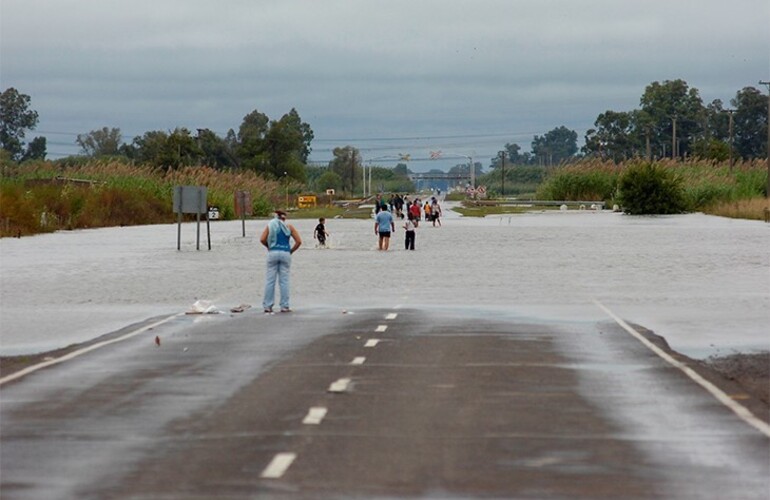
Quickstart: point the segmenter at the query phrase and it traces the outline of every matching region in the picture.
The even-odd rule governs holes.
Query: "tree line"
[[[731,157],[749,159],[765,157],[767,145],[768,99],[755,87],[744,87],[731,99],[729,108],[718,98],[704,105],[697,88],[691,87],[682,79],[650,83],[643,92],[638,109],[627,111],[608,110],[600,114],[585,135],[585,145],[579,150],[576,132],[562,125],[532,139],[530,152],[522,152],[520,144],[506,143],[503,149],[506,165],[555,165],[586,157],[596,157],[619,162],[636,156],[651,159],[696,157],[721,161]],[[76,141],[85,157],[123,157],[135,162],[172,170],[184,165],[204,165],[218,169],[248,169],[272,179],[285,179],[354,191],[363,183],[363,162],[360,152],[350,145],[333,149],[333,159],[324,167],[307,166],[314,132],[293,108],[279,119],[273,120],[256,109],[245,116],[237,131],[230,129],[223,138],[207,128],[194,131],[182,127],[169,131],[149,131],[125,143],[119,128],[106,127],[78,135]],[[46,158],[46,137],[37,137],[25,144],[25,133],[35,128],[38,122],[38,113],[30,109],[31,98],[10,87],[0,94],[0,145],[6,159],[16,162]],[[393,185],[402,184],[408,172],[405,164],[401,164],[390,174],[375,168],[376,177]],[[496,170],[504,160],[502,155],[492,159],[490,167]]]
[[[644,89],[638,109],[627,111],[608,110],[598,115],[592,127],[586,131],[584,146],[578,152],[576,132],[563,126],[554,129],[542,136],[535,136],[529,153],[522,153],[519,144],[509,143],[505,145],[506,161],[512,164],[527,165],[553,165],[579,158],[591,157],[611,160],[617,162],[637,157],[650,159],[694,157],[718,161],[728,160],[730,156],[747,160],[765,157],[767,149],[768,99],[758,88],[748,86],[738,91],[727,107],[719,98],[705,105],[698,89],[690,86],[682,79],[651,83]],[[496,168],[501,164],[502,158],[494,158],[491,167]]]
[[[156,130],[146,132],[126,144],[119,128],[104,127],[77,136],[76,143],[81,149],[82,156],[88,158],[122,157],[137,163],[168,169],[175,169],[183,166],[204,165],[217,169],[242,169],[251,170],[273,179],[289,178],[303,183],[306,178],[305,168],[311,151],[311,143],[314,136],[311,126],[303,121],[296,110],[293,108],[279,119],[271,121],[268,116],[256,110],[246,115],[237,131],[230,129],[223,138],[208,129],[198,129],[194,132],[181,126],[171,131]],[[30,109],[30,97],[20,93],[14,88],[8,88],[0,96],[0,145],[8,160],[18,162],[46,158],[46,137],[37,137],[25,147],[23,141],[26,132],[35,128],[38,122],[38,113]],[[61,162],[77,161],[77,158],[66,158]]]

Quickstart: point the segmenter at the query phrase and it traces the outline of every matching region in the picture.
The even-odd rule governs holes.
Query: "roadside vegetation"
[[[279,195],[283,190],[276,181],[267,180],[251,172],[221,172],[205,167],[184,167],[177,170],[164,170],[132,165],[116,161],[93,161],[66,168],[50,162],[35,162],[14,166],[4,165],[0,182],[0,234],[7,237],[59,230],[142,224],[168,223],[176,220],[172,210],[173,187],[177,185],[207,185],[209,204],[218,207],[223,218],[234,218],[234,191],[244,190],[252,193],[252,212],[256,215],[266,215],[278,203],[269,194]]]
[[[46,137],[26,138],[37,126],[40,116],[31,108],[31,97],[11,87],[0,93],[0,236],[19,236],[55,230],[173,222],[172,203],[174,185],[207,186],[209,205],[217,207],[221,219],[235,219],[234,192],[247,191],[251,196],[251,217],[267,216],[275,208],[296,207],[299,195],[316,195],[316,207],[298,209],[298,217],[369,217],[369,210],[356,207],[374,193],[408,193],[431,188],[446,192],[475,178],[490,200],[602,201],[608,206],[619,205],[630,214],[657,214],[699,211],[722,216],[762,219],[770,217],[767,196],[768,99],[757,87],[743,87],[729,102],[731,110],[719,99],[704,104],[697,89],[678,79],[652,83],[643,90],[638,109],[602,112],[584,138],[585,145],[579,149],[577,132],[561,125],[533,139],[528,153],[515,141],[504,145],[485,171],[480,162],[458,163],[442,180],[443,171],[433,168],[423,180],[412,175],[408,162],[441,157],[441,151],[431,152],[431,158],[412,158],[410,154],[386,155],[367,159],[358,148],[349,145],[334,147],[329,162],[310,162],[314,132],[294,108],[275,119],[255,109],[245,115],[239,125],[220,135],[208,129],[151,130],[125,141],[119,128],[107,126],[75,135],[81,153],[48,162]],[[469,205],[469,214],[514,213],[523,210],[519,207]]]
[[[208,205],[218,208],[220,219],[237,219],[234,192],[245,191],[251,194],[251,217],[267,217],[277,207],[295,206],[298,195],[306,194],[306,186],[296,181],[284,182],[267,179],[251,171],[216,170],[208,167],[185,167],[175,170],[167,170],[145,166],[138,166],[115,160],[105,161],[94,160],[67,167],[57,163],[41,161],[25,163],[21,165],[4,165],[0,177],[0,236],[20,236],[54,231],[115,226],[168,223],[177,221],[172,209],[173,186],[184,185],[207,186]],[[309,218],[327,217],[368,218],[372,210],[331,206],[332,199],[324,194],[318,194],[316,207],[297,209],[295,216]],[[185,215],[186,221],[195,216]]]
[[[653,162],[638,160],[616,163],[609,161],[586,160],[554,170],[538,188],[536,198],[546,200],[589,201],[603,201],[608,206],[618,205],[631,214],[655,214],[700,211],[714,215],[733,216],[740,213],[742,217],[761,220],[768,203],[766,198],[767,180],[767,169],[765,160],[738,161],[730,168],[729,161],[717,162],[698,160],[679,162],[668,160]]]

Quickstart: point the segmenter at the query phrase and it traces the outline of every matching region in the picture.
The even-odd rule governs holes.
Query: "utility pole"
[[[288,172],[284,171],[283,176],[284,174],[285,190],[285,202],[286,210],[289,210],[289,198],[288,191],[289,187],[288,176]]]
[[[355,196],[354,193],[354,178],[355,174],[354,170],[355,164],[355,152],[351,150],[350,164],[351,162],[351,189],[350,193],[351,197]]]
[[[650,129],[648,125],[645,129],[646,133],[645,135],[646,139],[646,157],[648,162],[652,161],[651,147],[650,140]]]
[[[470,167],[470,172],[471,186],[474,190],[476,186],[475,177],[475,166],[472,157],[469,157]]]
[[[676,114],[672,119],[672,125],[673,123],[672,130],[672,160],[676,160],[677,155],[676,132],[677,116],[676,118]]]
[[[504,199],[505,195],[505,188],[504,190],[505,182],[505,163],[506,151],[500,151],[501,159],[501,195]]]
[[[766,191],[766,198],[770,199],[770,81],[759,81],[759,85],[766,85],[768,88],[768,131],[767,152],[767,156],[766,160],[767,164],[768,175]]]
[[[734,163],[733,153],[734,149],[734,126],[733,113],[736,111],[732,109],[728,109],[724,110],[728,113],[729,119],[729,125],[728,129],[729,137],[729,166],[730,172],[732,172]]]

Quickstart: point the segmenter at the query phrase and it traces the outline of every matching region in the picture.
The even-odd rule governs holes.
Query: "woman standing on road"
[[[286,212],[279,210],[275,210],[275,217],[264,230],[260,238],[260,243],[268,249],[266,276],[263,303],[263,309],[266,314],[272,313],[275,299],[275,285],[277,276],[280,288],[280,310],[285,313],[291,312],[290,303],[290,290],[289,275],[291,263],[291,255],[301,246],[302,242],[298,232],[293,225],[286,224]],[[291,242],[292,238],[294,242],[292,246]]]

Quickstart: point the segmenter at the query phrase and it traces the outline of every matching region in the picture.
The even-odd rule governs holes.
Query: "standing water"
[[[404,232],[398,220],[389,252],[378,252],[373,220],[328,219],[329,248],[315,248],[312,234],[317,220],[292,220],[306,243],[292,259],[292,307],[299,313],[310,308],[403,307],[464,308],[470,314],[504,314],[530,318],[597,321],[609,319],[595,304],[598,300],[622,318],[662,334],[673,348],[694,357],[770,349],[770,225],[761,222],[726,219],[698,214],[657,217],[634,217],[606,212],[547,212],[479,219],[456,216],[445,205],[443,227],[421,223],[416,232],[416,252],[404,251]],[[40,352],[91,339],[153,316],[186,311],[198,299],[211,301],[224,310],[241,303],[260,304],[264,275],[265,252],[257,240],[267,221],[248,221],[246,238],[242,237],[240,221],[212,221],[212,250],[195,250],[195,224],[182,226],[182,251],[176,251],[176,225],[163,225],[85,230],[0,240],[0,355]]]

